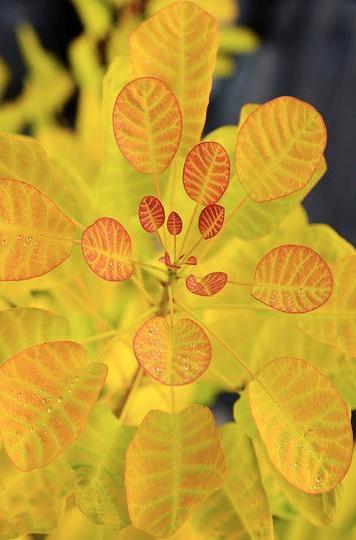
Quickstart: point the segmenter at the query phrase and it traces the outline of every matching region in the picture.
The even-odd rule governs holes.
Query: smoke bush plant
[[[183,1],[170,4],[137,27],[130,36],[130,59],[116,57],[104,78],[102,117],[85,118],[86,129],[73,133],[50,123],[36,133],[51,159],[35,139],[2,133],[0,137],[0,248],[1,310],[0,427],[2,437],[0,539],[31,533],[49,533],[57,527],[65,506],[65,520],[49,538],[199,538],[203,539],[274,538],[272,516],[286,522],[299,516],[317,528],[331,523],[337,515],[341,484],[349,468],[353,449],[349,407],[355,407],[355,256],[353,248],[326,225],[310,225],[300,203],[325,172],[326,129],[323,118],[311,105],[292,97],[279,97],[263,105],[249,104],[242,109],[238,126],[223,126],[201,141],[218,46],[216,19],[195,4]],[[235,393],[234,421],[218,427],[208,406],[219,391]],[[101,161],[100,172],[93,164],[96,159]]]

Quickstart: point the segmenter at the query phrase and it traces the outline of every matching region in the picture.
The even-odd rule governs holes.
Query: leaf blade
[[[222,290],[225,286],[227,282],[228,278],[227,274],[224,272],[213,272],[208,274],[198,281],[196,277],[192,274],[186,278],[186,286],[189,291],[194,294],[201,296],[212,296],[216,294]]]
[[[205,240],[212,238],[218,234],[223,226],[225,214],[225,210],[223,206],[215,204],[210,204],[204,208],[201,212],[199,217],[198,224],[199,229],[202,236]]]
[[[161,202],[157,197],[151,196],[146,196],[141,199],[139,206],[139,218],[142,228],[147,232],[151,233],[157,231],[164,224],[165,218],[165,213],[164,208]]]

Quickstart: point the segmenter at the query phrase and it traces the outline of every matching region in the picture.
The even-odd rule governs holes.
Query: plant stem
[[[122,405],[119,409],[115,411],[115,415],[117,416],[120,423],[123,424],[126,416],[137,391],[141,383],[143,375],[143,371],[141,367],[138,367],[133,377],[132,382]]]

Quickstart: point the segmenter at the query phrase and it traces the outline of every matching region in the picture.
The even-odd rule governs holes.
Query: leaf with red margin
[[[0,429],[5,450],[16,467],[24,471],[47,465],[65,448],[74,441],[83,429],[91,408],[97,399],[106,377],[107,367],[100,363],[89,362],[85,349],[79,344],[69,341],[54,341],[33,346],[16,354],[4,363],[0,369]]]
[[[333,288],[333,277],[328,265],[322,257],[312,249],[306,246],[301,245],[286,244],[277,247],[268,252],[257,264],[251,290],[251,295],[261,302],[277,310],[289,313],[305,313],[319,308],[330,298]]]
[[[180,144],[182,128],[182,114],[176,97],[167,85],[161,80],[151,77],[142,77],[129,82],[119,94],[116,100],[113,112],[113,128],[116,141],[118,146],[125,157],[136,170],[143,173],[160,173],[166,170],[174,158]]]
[[[197,258],[195,256],[191,256],[182,264],[193,265],[197,265]]]
[[[186,278],[186,286],[188,290],[194,294],[201,296],[212,296],[216,294],[223,289],[227,282],[228,277],[226,273],[222,272],[212,272],[203,277],[200,281],[192,274]]]
[[[168,252],[165,252],[164,256],[160,257],[159,260],[159,261],[163,263],[168,267],[174,269],[179,269],[180,267],[181,266],[172,263],[171,260],[170,256]]]
[[[256,108],[243,123],[238,133],[236,152],[236,170],[239,181],[250,197],[257,202],[263,202],[285,197],[305,187],[311,180],[321,161],[326,143],[327,135],[325,123],[319,112],[309,104],[293,97],[283,96],[272,100]]]
[[[139,211],[139,218],[142,228],[147,232],[151,233],[157,231],[164,224],[165,218],[165,213],[164,208],[160,200],[154,196],[145,196],[140,200]]]
[[[177,386],[191,383],[201,376],[209,366],[212,352],[210,341],[202,327],[194,321],[187,318],[179,319],[174,326],[169,325],[164,317],[153,317],[141,326],[134,337],[133,344],[135,356],[143,369],[146,373],[163,384]]]
[[[210,204],[203,209],[199,217],[198,224],[199,229],[201,234],[204,239],[209,239],[217,235],[220,231],[224,223],[225,211],[224,207],[216,204]]]
[[[15,281],[33,278],[47,273],[68,259],[72,252],[75,227],[72,221],[45,195],[36,188],[28,183],[17,180],[0,178],[0,281]]]
[[[221,198],[228,186],[230,178],[230,163],[228,155],[223,146],[218,143],[210,141],[198,143],[189,153],[186,158],[183,169],[183,182],[185,190],[188,196],[200,204],[205,206],[216,202]]]
[[[172,211],[169,215],[167,221],[167,228],[169,233],[174,236],[178,236],[181,232],[183,227],[182,220],[178,213],[174,211]]]
[[[82,252],[86,262],[93,272],[103,279],[110,281],[122,281],[131,277],[133,272],[133,267],[131,261],[131,239],[125,228],[113,218],[105,217],[98,218],[98,219],[84,231],[81,242]]]

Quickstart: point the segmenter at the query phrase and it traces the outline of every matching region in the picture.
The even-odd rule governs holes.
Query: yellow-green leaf
[[[0,369],[0,429],[4,447],[11,460],[20,470],[27,471],[44,466],[49,463],[81,433],[91,408],[95,402],[104,383],[107,372],[106,366],[99,363],[90,363],[83,347],[71,341],[54,341],[33,346],[16,354],[4,363]]]
[[[272,463],[288,482],[303,491],[314,494],[330,491],[343,479],[349,467],[352,454],[352,433],[348,406],[325,376],[305,360],[293,358],[277,358],[265,365],[258,373],[255,380],[250,383],[248,389],[251,411],[262,439]]]
[[[188,518],[192,510],[221,487],[225,481],[226,467],[218,432],[213,415],[207,408],[197,405],[192,405],[180,413],[172,414],[152,410],[147,416],[132,439],[127,452],[125,477],[129,512],[132,523],[136,528],[160,538],[172,535]]]

